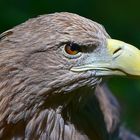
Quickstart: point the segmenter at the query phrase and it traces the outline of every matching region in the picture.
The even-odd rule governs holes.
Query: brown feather
[[[78,74],[70,71],[71,66],[77,65],[77,61],[63,57],[61,47],[65,42],[73,42],[83,46],[89,47],[97,46],[105,43],[106,38],[109,38],[109,36],[100,24],[74,14],[68,13],[54,13],[56,14],[44,15],[27,21],[0,35],[0,138],[4,140],[9,140],[16,139],[21,140],[25,139],[29,140],[33,139],[48,140],[104,140],[113,139],[114,135],[119,137],[118,126],[119,128],[119,113],[118,104],[115,98],[103,87],[98,86],[94,95],[94,87],[102,80],[93,76],[91,72]]]

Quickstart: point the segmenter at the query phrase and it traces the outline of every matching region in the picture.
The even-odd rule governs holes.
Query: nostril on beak
[[[113,53],[113,55],[114,55],[121,50],[123,49],[120,47],[116,49]]]
[[[113,56],[113,58],[115,58],[119,57],[122,52],[122,47],[118,47],[115,51],[114,49]]]

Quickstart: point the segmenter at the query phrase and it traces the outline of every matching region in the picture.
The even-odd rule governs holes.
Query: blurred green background
[[[0,0],[0,33],[17,25],[25,21],[30,18],[35,17],[38,15],[56,12],[64,11],[76,13],[80,15],[91,19],[100,23],[105,27],[107,31],[111,36],[113,38],[119,39],[132,44],[140,48],[140,0],[115,0],[117,1],[109,0]],[[123,77],[114,77],[116,78],[111,78],[108,82],[110,88],[119,101],[121,105],[122,109],[122,118],[124,125],[134,132],[140,136],[140,80],[121,78]]]

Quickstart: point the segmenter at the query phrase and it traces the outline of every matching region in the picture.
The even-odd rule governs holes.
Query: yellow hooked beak
[[[114,69],[118,69],[125,73],[129,75],[140,76],[140,50],[139,50],[135,47],[129,44],[125,43],[121,41],[110,39],[108,39],[107,42],[107,47],[110,54],[113,55],[114,59],[113,58],[111,65],[110,63],[110,68]]]
[[[109,58],[108,62],[102,58],[103,56],[99,56],[101,57],[100,59],[99,57],[97,62],[95,61],[91,63],[84,65],[71,68],[71,70],[76,72],[81,71],[95,70],[97,76],[112,75],[125,75],[136,76],[140,76],[140,50],[133,46],[124,42],[117,40],[111,39],[107,39],[107,44],[106,48],[107,50],[104,54],[103,53],[104,57],[108,55],[109,57]],[[100,60],[101,59],[101,62]]]

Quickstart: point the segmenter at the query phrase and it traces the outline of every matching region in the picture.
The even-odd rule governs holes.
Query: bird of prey
[[[119,115],[119,105],[115,98],[103,82],[104,77],[116,75],[129,76],[140,76],[140,51],[132,45],[110,38],[103,26],[95,22],[75,14],[64,12],[40,16],[29,20],[24,23],[13,28],[5,32],[0,35],[0,139],[3,140],[138,140],[140,139],[120,125]]]

